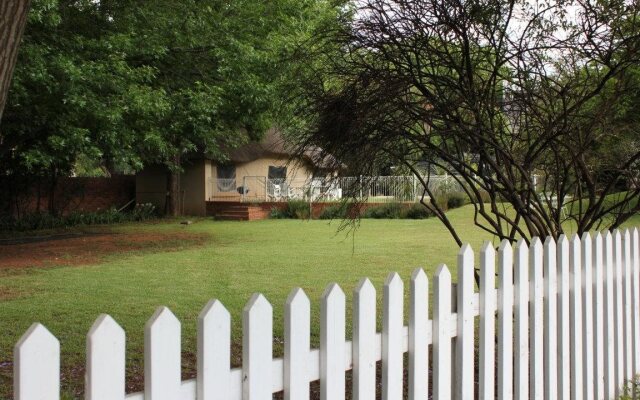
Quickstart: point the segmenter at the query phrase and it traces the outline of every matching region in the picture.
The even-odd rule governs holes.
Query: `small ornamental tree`
[[[319,32],[315,41],[303,47],[300,53],[311,67],[300,71],[303,89],[294,91],[296,101],[293,106],[301,133],[292,134],[302,149],[317,145],[338,158],[357,174],[367,175],[389,160],[418,174],[424,190],[422,201],[445,225],[459,244],[461,237],[437,203],[429,185],[429,175],[423,176],[416,166],[426,161],[453,176],[465,190],[475,210],[474,221],[479,227],[503,240],[561,235],[570,220],[578,233],[601,228],[616,228],[640,209],[638,112],[640,35],[638,2],[486,0],[452,1],[418,0],[364,0],[337,30]]]

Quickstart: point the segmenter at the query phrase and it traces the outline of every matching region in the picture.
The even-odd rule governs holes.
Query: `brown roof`
[[[281,133],[277,129],[273,128],[268,130],[263,139],[259,142],[251,142],[231,151],[229,157],[230,161],[237,163],[244,163],[267,157],[279,157],[292,158],[297,157],[295,146],[285,140]],[[328,169],[337,169],[343,167],[336,158],[325,152],[320,147],[312,147],[304,151],[303,158],[317,168]]]

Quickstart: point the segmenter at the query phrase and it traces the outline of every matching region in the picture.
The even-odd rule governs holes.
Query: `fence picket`
[[[262,294],[255,293],[243,309],[243,374],[242,378],[243,386],[243,400],[272,400],[272,338],[273,334],[272,325],[272,306]]]
[[[516,245],[515,254],[515,285],[514,289],[515,293],[515,313],[514,317],[515,327],[514,332],[515,354],[515,369],[514,374],[515,400],[528,400],[529,390],[529,323],[528,325],[529,288],[528,247],[525,241],[521,239]]]
[[[285,400],[308,400],[310,395],[309,390],[309,381],[308,370],[310,347],[310,302],[304,291],[300,288],[296,288],[290,294],[286,300],[284,318],[285,322],[284,339],[285,343],[284,354],[284,396]]]
[[[334,283],[328,286],[323,295],[321,306],[320,350],[321,380],[320,378],[321,394],[321,400],[344,400],[345,396],[345,294],[338,285]]]
[[[102,314],[96,320],[87,334],[87,346],[86,355],[87,359],[85,381],[85,399],[90,400],[123,400],[125,396],[125,332],[116,322],[113,318],[106,314]]]
[[[624,298],[623,285],[623,264],[622,237],[620,231],[616,229],[613,233],[614,255],[614,302],[615,306],[614,317],[614,346],[616,397],[622,396],[622,390],[624,383],[624,321],[623,302]]]
[[[530,281],[530,299],[529,303],[530,311],[530,385],[530,396],[531,400],[542,400],[544,395],[544,322],[543,318],[544,298],[543,263],[543,246],[541,240],[536,237],[532,239],[529,253]]]
[[[145,329],[145,400],[170,400],[175,399],[180,395],[181,373],[181,328],[180,323],[173,313],[166,307],[159,307],[153,315],[147,322]]]
[[[498,371],[498,381],[497,396],[498,400],[511,400],[513,397],[513,304],[514,300],[513,283],[513,251],[510,242],[505,239],[501,244],[498,251],[498,262],[499,266],[498,277],[499,282],[498,299]]]
[[[43,325],[34,322],[14,346],[14,400],[59,400],[60,396],[60,343]]]
[[[593,384],[594,388],[594,397],[598,400],[605,400],[604,376],[605,372],[604,354],[605,350],[604,331],[604,317],[603,313],[604,303],[603,282],[605,277],[603,260],[604,258],[603,237],[601,233],[597,232],[593,240],[593,249],[592,253],[593,259],[592,265],[593,269],[593,281],[594,299],[593,304],[594,316],[593,320],[594,328],[593,332],[594,372]]]
[[[581,257],[581,239],[575,234],[570,241],[570,286],[571,290],[570,295],[570,300],[571,360],[571,400],[582,400],[583,393],[582,376],[583,378],[582,335],[582,300],[581,291],[582,283],[581,272],[582,268]]]
[[[624,382],[630,382],[633,378],[633,364],[632,351],[633,346],[632,342],[633,338],[632,325],[632,300],[631,277],[631,235],[629,229],[626,229],[623,234],[623,285],[624,299],[623,303],[624,309],[624,349],[625,365]]]
[[[557,369],[558,365],[557,352],[557,336],[558,332],[557,323],[557,279],[556,256],[556,244],[553,238],[549,235],[544,244],[544,346],[544,398],[547,400],[555,400],[558,398],[557,377]]]
[[[558,369],[558,398],[561,400],[569,400],[571,395],[570,368],[570,306],[569,302],[570,296],[569,250],[569,241],[564,234],[558,238],[557,247],[557,264],[556,266],[558,271],[557,288],[558,293],[557,297],[558,317],[558,352],[559,356]]]
[[[581,250],[582,301],[582,308],[583,316],[582,320],[583,342],[582,351],[584,362],[582,381],[584,385],[583,391],[585,400],[594,400],[594,387],[592,383],[594,379],[594,358],[593,335],[593,280],[592,273],[593,269],[592,262],[593,253],[591,236],[587,231],[581,238],[582,245]]]
[[[229,397],[230,374],[231,320],[230,314],[221,302],[217,300],[210,300],[198,316],[197,327],[197,400],[223,400]]]
[[[383,400],[401,400],[403,392],[403,304],[404,293],[403,283],[399,275],[394,272],[389,275],[384,285],[384,299],[382,345],[383,352],[382,357],[382,396]]]
[[[605,321],[604,342],[605,400],[613,399],[616,394],[615,365],[614,345],[615,341],[615,336],[614,325],[615,321],[614,316],[615,309],[614,302],[614,288],[615,284],[614,279],[614,253],[613,240],[611,232],[607,231],[605,235],[604,246],[604,265],[605,269],[604,290],[604,311]]]
[[[437,269],[434,280],[434,296],[433,325],[433,393],[432,398],[440,400],[451,400],[452,396],[451,373],[452,369],[451,362],[452,347],[451,340],[451,335],[448,328],[451,317],[451,275],[446,265],[442,264]]]
[[[474,385],[466,384],[468,382],[475,382],[474,375],[474,316],[473,309],[474,287],[474,254],[472,249],[468,244],[464,244],[461,248],[458,254],[458,284],[456,289],[457,293],[457,319],[456,356],[456,374],[455,379],[457,391],[456,396],[456,400],[474,400]]]
[[[428,394],[429,372],[428,368],[429,362],[428,345],[431,341],[428,335],[428,330],[430,322],[428,317],[429,306],[428,279],[423,269],[419,268],[412,272],[410,287],[409,322],[409,335],[408,396],[408,400],[428,400]],[[372,399],[375,398],[375,390],[372,390]]]
[[[479,299],[480,303],[479,342],[479,400],[495,400],[495,323],[496,301],[495,278],[495,251],[491,242],[485,242],[480,253],[480,292]]]
[[[375,350],[377,337],[376,332],[376,291],[373,285],[369,279],[363,278],[354,291],[353,311],[353,396],[354,400],[374,400],[376,396],[376,357]]]
[[[632,235],[632,258],[633,262],[632,267],[632,278],[633,282],[632,287],[633,300],[634,330],[634,338],[633,342],[634,346],[633,351],[634,363],[634,376],[640,375],[640,235],[638,229],[634,228]],[[635,395],[640,397],[640,393],[635,392]]]

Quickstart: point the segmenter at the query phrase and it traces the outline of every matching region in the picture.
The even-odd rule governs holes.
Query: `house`
[[[241,203],[271,202],[305,197],[314,178],[321,178],[335,174],[342,167],[335,159],[318,148],[309,149],[300,157],[296,156],[292,145],[286,142],[278,130],[270,128],[261,142],[252,142],[231,151],[227,162],[221,163],[202,155],[190,157],[183,164],[183,171],[180,178],[180,206],[182,214],[201,216],[212,214],[208,210],[214,202],[234,202]],[[136,203],[151,203],[161,210],[165,210],[167,202],[168,172],[165,166],[153,165],[145,168],[136,175]]]

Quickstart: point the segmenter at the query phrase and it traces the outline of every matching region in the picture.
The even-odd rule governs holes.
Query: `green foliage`
[[[458,208],[468,203],[469,201],[468,197],[462,193],[454,192],[453,192],[448,194],[447,203],[447,208],[449,209],[453,209]]]
[[[310,219],[310,204],[303,200],[290,200],[287,204],[287,211],[291,218],[298,219]]]
[[[402,218],[403,210],[403,206],[399,203],[388,203],[379,206],[371,207],[366,209],[362,216],[363,218],[384,219],[397,219]]]
[[[344,219],[348,217],[348,213],[347,212],[349,207],[348,204],[340,203],[341,204],[332,205],[325,208],[323,210],[318,217],[320,219],[327,220],[340,219]]]
[[[164,0],[141,2],[125,0],[93,1],[33,0],[9,98],[0,129],[0,172],[27,176],[67,174],[78,169],[83,173],[87,158],[111,170],[136,170],[148,163],[164,164],[179,170],[181,155],[202,152],[219,159],[225,159],[227,150],[259,137],[272,124],[276,101],[280,98],[278,85],[288,70],[287,55],[298,41],[306,39],[318,20],[331,16],[336,5],[317,0],[232,1]],[[92,165],[87,174],[98,173]]]
[[[415,203],[408,208],[403,211],[403,217],[407,219],[425,219],[433,217],[433,213],[429,209],[423,205],[419,203]]]
[[[157,217],[157,212],[153,204],[146,204],[138,204],[133,210],[126,212],[119,212],[115,207],[104,211],[94,212],[74,212],[64,216],[56,216],[46,213],[35,213],[27,215],[19,219],[11,217],[0,217],[0,231],[25,231],[62,228],[77,226],[89,225],[109,224],[136,221],[145,221]]]
[[[272,208],[269,217],[273,219],[310,219],[310,205],[308,202],[301,200],[291,200],[287,202],[286,208],[282,209],[277,207]]]

